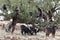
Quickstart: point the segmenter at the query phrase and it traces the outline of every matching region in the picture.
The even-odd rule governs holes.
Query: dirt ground
[[[52,38],[51,34],[47,39],[45,36],[45,32],[41,31],[42,32],[37,33],[37,35],[32,35],[34,36],[28,35],[21,35],[20,30],[15,30],[13,34],[12,34],[9,32],[5,32],[5,30],[2,30],[0,27],[0,40],[60,40],[60,31],[58,31],[57,29],[55,38]]]
[[[58,30],[56,31],[56,35],[54,39],[51,35],[47,38],[46,39],[45,32],[41,31],[42,32],[37,33],[37,35],[31,35],[33,36],[29,35],[21,35],[21,34],[19,29],[21,29],[17,27],[20,27],[20,24],[16,24],[18,25],[16,28],[16,29],[12,35],[10,32],[6,32],[6,31],[1,28],[3,27],[0,27],[0,40],[60,40],[60,30]],[[6,25],[6,22],[5,23]]]

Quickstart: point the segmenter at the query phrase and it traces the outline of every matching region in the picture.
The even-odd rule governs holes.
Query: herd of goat
[[[41,27],[39,26],[35,26],[37,25],[33,24],[32,27],[30,27],[23,25],[20,26],[21,30],[21,34],[24,35],[24,34],[27,35],[25,34],[30,35],[34,35],[35,34],[36,35],[40,30],[41,32]],[[52,26],[50,25],[45,26],[44,30],[45,29],[46,36],[49,36],[52,32],[52,36],[55,37],[56,27],[57,27],[54,23]],[[3,29],[4,27],[5,26],[6,28],[5,29],[7,33],[9,31],[9,27],[12,27],[14,30],[15,26],[16,23],[15,23],[17,19],[18,12],[20,10],[16,10],[19,8],[16,8],[15,12],[17,15],[14,16],[13,21],[14,22],[10,21],[6,26],[4,24],[3,25]],[[6,10],[5,4],[3,7],[4,10]],[[12,23],[13,26],[11,26]]]
[[[31,26],[26,25],[28,26],[22,24],[21,26],[20,24],[20,29],[18,30],[20,30],[22,35],[37,35],[38,32],[43,31],[39,25],[35,25],[35,24]],[[45,32],[47,37],[49,37],[49,36],[51,33],[54,38],[55,36],[57,26],[54,24],[52,25],[46,25],[44,29],[44,33]],[[9,26],[11,25],[11,21],[8,21],[10,22],[6,24],[8,25],[2,25],[4,26],[3,29],[4,27],[7,33],[8,31],[6,30],[9,30]],[[17,27],[17,26],[16,25],[16,27]]]
[[[35,27],[32,26],[32,25],[29,26],[29,25],[26,24],[24,25],[24,24],[20,25],[20,27],[19,26],[17,27],[17,25],[15,27],[17,27],[18,30],[21,30],[21,33],[23,36],[24,34],[26,35],[27,34],[27,35],[34,35],[34,34],[36,35],[40,31],[41,31],[41,27],[40,26],[37,26],[35,25]],[[0,22],[1,23],[0,26],[2,26],[2,29],[4,29],[6,32],[9,32],[9,28],[11,26],[12,21],[8,21],[7,23],[4,23],[4,22]],[[15,28],[16,29],[16,28]],[[19,28],[19,29],[18,29]]]
[[[39,27],[26,27],[25,25],[21,25],[21,30],[22,36],[24,34],[28,34],[32,35],[35,34],[35,35],[40,31],[41,31]]]

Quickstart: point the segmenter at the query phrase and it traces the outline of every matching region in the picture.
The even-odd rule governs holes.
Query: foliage
[[[15,0],[7,0],[4,2],[8,3],[9,7],[9,9],[14,10],[15,7],[18,6],[19,6],[20,10],[20,14],[19,12],[18,18],[19,22],[29,23],[30,22],[36,23],[40,23],[42,26],[47,24],[50,23],[48,24],[53,23],[55,22],[50,22],[44,21],[46,22],[41,22],[40,20],[36,20],[38,19],[35,17],[39,15],[39,11],[38,13],[36,6],[38,6],[43,9],[43,10],[47,15],[49,13],[49,15],[52,14],[52,16],[54,12],[57,12],[53,10],[56,10],[54,9],[58,10],[60,9],[59,6],[60,6],[59,1],[60,0],[42,0],[44,1],[40,0],[41,1],[35,0],[24,0],[26,1],[22,0],[17,0],[19,1]],[[11,16],[15,13],[11,14],[7,14],[6,12],[6,15],[5,15],[7,19],[9,19],[13,17]],[[60,21],[57,20],[60,20],[60,19],[59,19],[60,17],[59,13],[56,17],[57,19],[56,24],[57,22],[60,23]],[[29,12],[32,12],[32,16],[30,16]],[[50,11],[50,13],[48,12]],[[54,8],[54,7],[55,7],[56,8]],[[31,17],[32,17],[32,18],[31,19]]]

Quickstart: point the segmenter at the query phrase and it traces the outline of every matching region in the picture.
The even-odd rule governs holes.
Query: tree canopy
[[[6,0],[3,2],[6,2],[9,6],[10,11],[11,10],[15,10],[13,9],[17,6],[19,6],[20,10],[20,12],[18,16],[18,22],[30,23],[31,22],[35,23],[46,24],[51,22],[54,23],[60,23],[59,21],[60,17],[59,19],[60,15],[59,13],[60,13],[60,12],[58,12],[56,11],[60,10],[60,0],[24,0],[26,1],[22,0],[17,0],[19,1],[15,0]],[[12,18],[12,14],[13,15],[15,14],[13,13],[9,14],[5,14],[5,15],[7,18],[8,19]],[[53,21],[53,17],[54,19],[56,21]],[[43,19],[45,21],[43,22],[42,22]],[[56,14],[56,15],[53,14],[57,13]],[[48,20],[49,20],[49,21],[48,22]],[[41,19],[42,19],[42,20],[41,20]]]

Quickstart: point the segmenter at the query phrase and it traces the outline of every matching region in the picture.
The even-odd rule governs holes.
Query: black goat
[[[22,36],[24,34],[28,34],[33,35],[32,31],[27,27],[25,25],[21,25],[21,30]]]
[[[46,36],[48,37],[52,32],[52,36],[55,37],[56,29],[57,26],[53,25],[54,26],[49,26],[48,28],[48,25],[45,29],[47,30],[45,30],[46,32]]]

